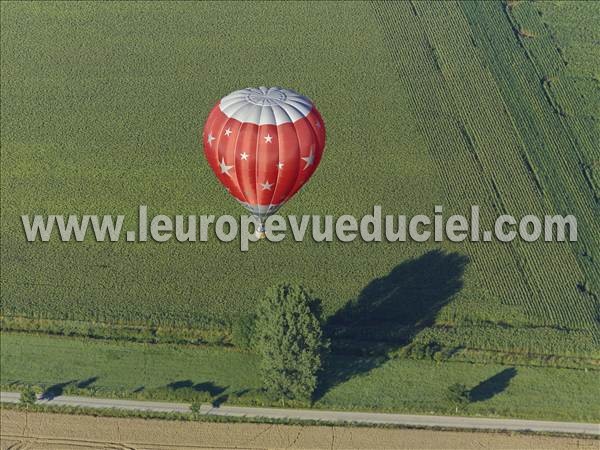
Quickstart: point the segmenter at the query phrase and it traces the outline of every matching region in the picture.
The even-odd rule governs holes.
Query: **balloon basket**
[[[265,239],[266,235],[265,232],[265,228],[263,224],[261,222],[256,228],[255,233],[255,237],[259,240]]]

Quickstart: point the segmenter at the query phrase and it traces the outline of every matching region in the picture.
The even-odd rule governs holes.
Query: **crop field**
[[[498,433],[440,431],[408,429],[336,427],[265,424],[243,424],[170,421],[147,419],[73,416],[64,414],[50,414],[1,410],[3,427],[0,436],[0,448],[4,450],[33,446],[40,450],[50,450],[58,447],[79,450],[103,448],[156,449],[176,446],[190,450],[207,448],[288,449],[322,449],[373,450],[394,448],[401,449],[427,448],[434,449],[442,445],[447,448],[467,450],[485,448],[523,448],[534,449],[569,448],[593,445],[593,441],[586,441],[573,437],[564,437],[525,435],[513,435]]]
[[[1,293],[3,329],[71,330],[76,334],[147,332],[155,339],[179,333],[228,341],[231,322],[249,312],[267,287],[285,281],[302,283],[322,299],[335,349],[369,354],[413,344],[456,351],[455,358],[485,352],[586,359],[585,365],[597,368],[600,357],[600,192],[598,2],[496,2],[208,3],[2,3],[1,16]],[[203,158],[200,135],[204,119],[219,98],[237,88],[275,84],[296,89],[314,99],[325,121],[329,138],[321,166],[303,191],[281,209],[280,214],[366,214],[380,204],[385,214],[433,214],[433,205],[444,205],[444,213],[469,215],[470,204],[481,206],[482,228],[491,229],[496,216],[574,214],[579,222],[577,243],[520,242],[398,243],[260,241],[243,254],[237,242],[194,242],[98,243],[26,242],[20,218],[22,214],[125,214],[125,228],[136,229],[138,204],[148,205],[150,214],[244,214],[217,182]]]

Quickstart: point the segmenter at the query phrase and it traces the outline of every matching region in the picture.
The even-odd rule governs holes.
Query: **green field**
[[[1,344],[2,388],[12,390],[24,384],[42,387],[49,396],[64,393],[180,401],[200,400],[257,405],[282,405],[268,400],[259,391],[258,360],[253,356],[236,352],[197,347],[85,341],[77,338],[49,337],[9,333],[3,335]],[[428,361],[392,360],[361,376],[341,384],[336,384],[313,405],[317,408],[449,414],[456,411],[445,399],[445,389],[453,383],[462,382],[470,389],[473,400],[461,414],[585,421],[600,420],[600,407],[596,400],[600,391],[595,371],[455,363],[438,364]],[[368,364],[373,362],[338,356],[334,359],[336,369],[342,371],[349,365]]]
[[[322,300],[335,357],[411,356],[350,371],[318,401],[321,406],[393,409],[442,410],[435,389],[426,385],[408,401],[404,377],[414,389],[423,367],[433,368],[435,380],[464,379],[473,385],[503,369],[492,362],[588,368],[592,373],[519,367],[523,402],[509,411],[510,397],[498,396],[474,406],[473,412],[545,417],[598,418],[598,412],[578,411],[598,372],[600,356],[600,92],[599,2],[487,2],[302,2],[1,3],[1,115],[0,246],[2,328],[133,340],[229,343],[231,324],[250,311],[267,287],[279,282],[298,282],[311,289]],[[150,214],[244,214],[242,209],[219,184],[203,159],[200,136],[204,119],[218,99],[237,88],[281,84],[314,98],[327,126],[328,140],[321,166],[306,188],[280,210],[280,214],[367,214],[378,203],[386,214],[433,214],[434,205],[443,205],[446,214],[468,214],[471,204],[481,205],[482,229],[491,229],[497,215],[576,215],[579,241],[571,243],[524,242],[398,243],[260,241],[241,253],[238,242],[195,242],[98,243],[26,242],[20,218],[22,214],[126,214],[125,229],[136,229],[137,205],[148,205]],[[13,343],[35,353],[25,335],[3,334],[3,379],[46,384],[82,376],[87,364],[76,359],[46,374],[15,353]],[[172,358],[195,352],[226,366],[243,357],[227,348],[206,350],[181,347]],[[183,379],[211,377],[201,364],[147,381],[154,386]],[[235,380],[223,372],[214,380],[239,389],[255,387],[254,375]],[[352,389],[371,390],[377,386],[398,392],[356,398]],[[538,381],[561,396],[534,401]],[[435,364],[433,359],[487,362],[491,365]],[[553,385],[545,370],[576,380]],[[90,342],[89,357],[110,347]],[[111,375],[115,380],[127,379],[121,367]],[[117,383],[106,381],[105,388],[118,390]],[[132,379],[124,388],[128,392],[138,384]],[[57,341],[46,343],[51,354]],[[160,347],[164,359],[171,349]]]

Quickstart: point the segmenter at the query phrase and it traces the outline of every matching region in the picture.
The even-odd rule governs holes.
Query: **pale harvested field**
[[[600,441],[584,439],[501,434],[397,429],[272,425],[166,421],[128,418],[114,418],[42,413],[27,413],[11,410],[2,410],[0,448],[5,449],[55,449],[68,450],[91,449],[298,449],[522,449],[600,449]]]

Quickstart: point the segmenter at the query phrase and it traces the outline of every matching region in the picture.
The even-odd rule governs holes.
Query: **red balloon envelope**
[[[312,175],[320,162],[325,144],[325,129],[321,116],[310,99],[294,91],[278,87],[261,87],[238,90],[221,99],[211,111],[206,121],[203,134],[205,156],[220,181],[236,199],[263,223],[266,218],[274,213],[304,185]]]

